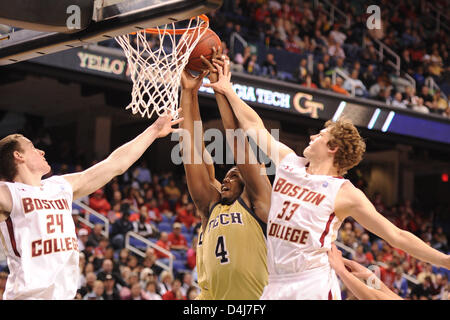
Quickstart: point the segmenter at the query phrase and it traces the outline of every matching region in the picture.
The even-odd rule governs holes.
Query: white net
[[[154,29],[147,29],[135,33],[118,36],[116,40],[123,49],[127,58],[129,70],[133,84],[132,93],[132,101],[125,109],[131,109],[133,114],[139,113],[142,117],[151,117],[155,111],[158,116],[171,114],[174,118],[178,118],[178,98],[181,74],[187,63],[192,51],[209,26],[208,18],[202,16],[189,20],[188,27],[181,29],[176,29],[174,22]]]

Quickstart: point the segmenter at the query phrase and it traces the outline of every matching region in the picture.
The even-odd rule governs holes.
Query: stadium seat
[[[175,274],[179,273],[183,273],[185,270],[189,270],[188,269],[186,265],[187,260],[174,260],[173,262],[173,266],[174,272]]]
[[[189,247],[192,241],[193,236],[192,233],[186,233],[182,232],[183,236],[185,237],[188,244]]]
[[[161,223],[166,223],[173,224],[174,217],[170,218],[163,214],[160,216],[162,216],[162,220]]]
[[[191,231],[189,227],[188,229],[185,224],[182,223],[181,232],[183,233],[187,233]]]
[[[92,214],[90,215],[89,216],[89,221],[94,224],[104,224],[104,221],[99,218],[96,216]]]
[[[186,258],[186,254],[177,250],[171,250],[171,252],[174,256],[176,260],[185,260]]]
[[[130,245],[131,245],[137,248],[141,249],[145,249],[147,248],[147,244],[146,244],[140,240],[133,237],[130,237]]]
[[[169,234],[172,230],[172,224],[170,223],[165,222],[161,222],[158,226],[159,231],[162,232],[169,232]]]

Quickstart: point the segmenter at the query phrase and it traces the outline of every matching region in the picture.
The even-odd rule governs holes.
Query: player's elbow
[[[261,119],[253,119],[255,120],[250,120],[244,121],[239,123],[240,127],[246,134],[252,136],[250,137],[257,136],[259,135],[257,134],[261,134],[262,130],[265,129],[264,123],[263,123]]]
[[[398,248],[402,248],[403,246],[403,244],[406,239],[405,235],[405,231],[397,227],[394,228],[389,232],[385,238],[386,241],[393,247]]]

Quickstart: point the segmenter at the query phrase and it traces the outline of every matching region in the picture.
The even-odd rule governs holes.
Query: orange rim
[[[179,35],[184,34],[186,31],[194,29],[198,27],[193,27],[193,28],[173,29],[168,29],[148,28],[138,32],[142,32],[153,34],[161,34],[165,33]],[[191,20],[198,18],[202,20],[208,24],[209,27],[209,18],[204,14],[197,16],[190,19]],[[129,34],[135,35],[137,32],[133,32]]]

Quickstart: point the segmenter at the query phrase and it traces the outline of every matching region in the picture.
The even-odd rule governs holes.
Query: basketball
[[[208,29],[203,35],[191,53],[186,68],[189,70],[199,72],[206,68],[200,57],[203,55],[206,59],[211,60],[213,52],[213,46],[217,49],[221,46],[221,41],[215,32],[210,29]],[[191,34],[193,32],[187,32],[184,36]],[[194,36],[191,41],[194,41]],[[182,47],[182,53],[184,50]]]

